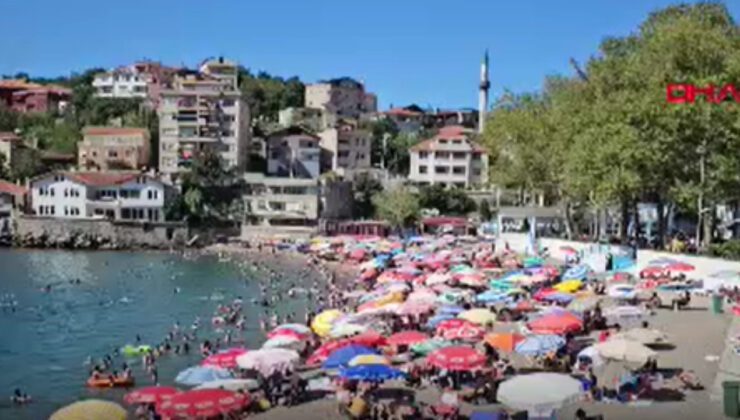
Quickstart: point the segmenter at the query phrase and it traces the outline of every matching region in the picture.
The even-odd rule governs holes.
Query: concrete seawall
[[[105,249],[135,249],[140,248],[163,249],[176,248],[185,246],[189,237],[189,230],[185,224],[171,222],[155,223],[128,222],[91,219],[61,219],[38,217],[22,216],[15,219],[15,226],[13,242],[14,246],[37,248]]]

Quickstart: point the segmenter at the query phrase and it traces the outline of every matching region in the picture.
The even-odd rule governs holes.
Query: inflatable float
[[[106,387],[129,387],[134,385],[134,378],[123,378],[117,377],[112,380],[112,382],[110,378],[102,377],[103,378],[95,379],[91,378],[87,380],[86,385],[89,387],[99,387],[97,388]]]
[[[124,355],[129,356],[136,356],[141,355],[150,351],[152,347],[148,345],[144,345],[134,346],[130,344],[122,347],[121,351]]]

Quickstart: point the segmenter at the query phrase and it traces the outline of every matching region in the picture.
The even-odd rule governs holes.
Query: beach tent
[[[551,412],[560,408],[564,405],[577,402],[581,392],[581,382],[565,374],[543,372],[522,375],[518,375],[501,383],[498,390],[497,399],[506,406],[513,409],[540,412]]]

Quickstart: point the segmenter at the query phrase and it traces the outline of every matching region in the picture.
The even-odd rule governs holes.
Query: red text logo
[[[740,102],[740,95],[734,85],[727,83],[722,86],[718,86],[713,84],[709,84],[705,86],[697,86],[692,83],[674,83],[666,85],[666,100],[670,103],[693,103],[697,101],[697,97],[703,97],[706,102],[711,103],[719,103],[728,97],[732,97],[736,102]]]

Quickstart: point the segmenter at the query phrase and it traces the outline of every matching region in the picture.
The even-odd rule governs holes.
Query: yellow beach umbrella
[[[494,322],[496,318],[496,315],[487,309],[481,308],[475,308],[462,312],[458,314],[458,318],[464,319],[473,323],[479,324],[481,325]]]
[[[318,335],[322,337],[327,335],[330,331],[332,327],[332,323],[340,317],[342,316],[342,312],[336,309],[331,309],[322,312],[315,317],[311,324],[312,330]]]
[[[567,280],[554,285],[553,287],[555,290],[566,293],[573,293],[579,289],[582,285],[582,281],[578,280]]]
[[[93,399],[89,399],[73,403],[58,410],[49,417],[49,420],[126,420],[127,416],[126,410],[118,404],[108,401]]]
[[[385,357],[380,355],[372,354],[365,354],[356,356],[349,361],[349,366],[368,365],[379,365],[377,364],[386,365],[391,365],[390,361]]]

